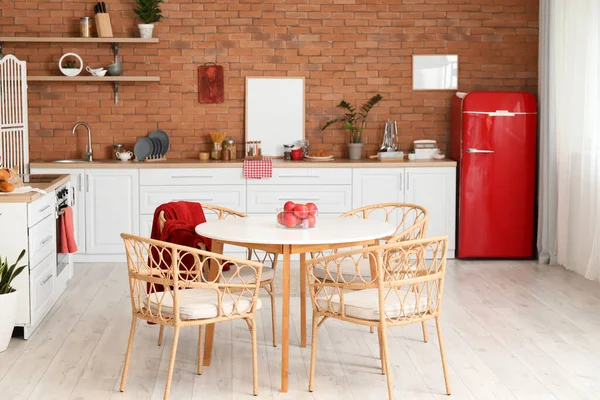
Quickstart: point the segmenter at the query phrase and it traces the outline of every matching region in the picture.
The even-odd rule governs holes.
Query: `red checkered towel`
[[[262,160],[244,160],[243,169],[244,167],[244,177],[247,178],[253,179],[272,178],[272,161],[270,158],[266,158]]]

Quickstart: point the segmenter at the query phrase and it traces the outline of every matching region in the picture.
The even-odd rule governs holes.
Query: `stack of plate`
[[[167,134],[161,130],[157,130],[152,132],[146,137],[138,139],[134,147],[134,154],[138,161],[145,161],[148,159],[160,159],[164,157],[169,148],[169,139]]]

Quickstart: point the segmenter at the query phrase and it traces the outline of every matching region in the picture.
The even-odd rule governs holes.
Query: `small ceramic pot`
[[[348,147],[349,157],[350,160],[360,160],[362,157],[363,147],[363,143],[348,143]]]
[[[152,38],[153,28],[154,28],[154,24],[138,24],[138,26],[140,33],[140,37],[143,38]]]
[[[115,62],[117,63],[110,64],[106,69],[108,73],[109,76],[117,76],[121,75],[122,71],[122,63],[120,62]]]

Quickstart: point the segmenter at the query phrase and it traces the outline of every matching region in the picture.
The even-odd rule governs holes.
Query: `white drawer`
[[[245,180],[242,168],[174,168],[172,169],[141,169],[139,174],[140,182],[140,186],[162,186],[166,185],[170,186],[189,185],[216,185],[245,184]]]
[[[47,217],[49,215],[54,214],[55,210],[55,204],[56,200],[54,192],[52,192],[28,204],[28,227],[32,227],[40,221]]]
[[[298,203],[302,203],[313,202],[317,204],[320,213],[326,213],[339,214],[351,210],[351,185],[332,185],[328,186],[320,185],[280,185],[276,186],[264,185],[248,187],[248,200],[247,207],[248,213],[275,213],[278,208],[282,208],[286,201],[292,201]]]
[[[220,186],[209,185],[205,186],[181,186],[159,187],[150,186],[140,187],[140,214],[153,214],[156,208],[162,204],[173,201],[188,201],[221,206],[245,213],[246,209],[246,189],[245,185],[226,185]]]
[[[289,185],[293,184],[312,185],[316,184],[331,185],[350,185],[352,182],[352,170],[349,168],[273,168],[273,177],[270,179],[248,179],[248,185]]]
[[[56,254],[54,251],[40,263],[38,268],[31,272],[30,279],[30,294],[31,316],[31,325],[35,325],[44,318],[54,303],[56,295],[56,278],[55,274]]]
[[[29,246],[30,268],[31,270],[35,269],[42,260],[46,258],[46,256],[56,250],[56,220],[54,215],[50,215],[36,225],[29,229]]]

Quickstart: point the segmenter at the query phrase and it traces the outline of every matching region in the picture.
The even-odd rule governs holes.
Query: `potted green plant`
[[[366,124],[367,117],[370,111],[378,102],[382,100],[382,96],[379,93],[371,98],[365,103],[358,110],[349,103],[344,100],[337,106],[346,110],[345,115],[340,118],[332,120],[326,123],[322,130],[324,130],[333,124],[340,122],[342,123],[343,127],[349,131],[350,140],[348,144],[349,154],[349,158],[352,160],[357,160],[361,159],[363,146],[362,139],[362,132]]]
[[[13,265],[9,266],[7,259],[0,259],[0,353],[6,350],[10,341],[16,320],[17,308],[17,293],[15,289],[11,287],[12,281],[23,271],[26,266],[16,267],[25,254],[25,250],[22,250],[16,261]]]
[[[143,24],[138,24],[141,38],[151,38],[155,22],[159,22],[163,17],[161,12],[160,5],[164,0],[136,0],[136,6],[133,10],[143,22]]]

